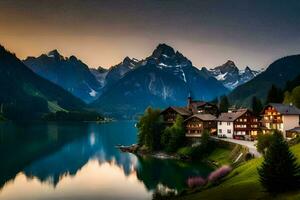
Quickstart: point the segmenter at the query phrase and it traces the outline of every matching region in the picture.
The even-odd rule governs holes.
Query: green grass
[[[232,150],[228,149],[222,148],[217,147],[208,157],[207,159],[211,161],[215,162],[219,165],[221,165],[230,164],[231,162],[230,157]]]
[[[266,199],[285,200],[300,199],[300,192],[287,193],[274,197],[265,192],[263,188],[260,184],[257,169],[261,164],[264,158],[258,158],[249,161],[233,170],[220,185],[211,187],[200,192],[184,196],[179,197],[178,199],[188,200],[201,199],[222,199],[227,200],[254,199]],[[300,143],[291,148],[292,152],[297,156],[299,164],[300,162]],[[218,156],[215,157],[218,158]]]

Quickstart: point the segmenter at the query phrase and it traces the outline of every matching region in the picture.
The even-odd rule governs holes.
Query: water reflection
[[[108,124],[98,124],[92,123],[72,124],[68,123],[60,124],[51,123],[45,124],[20,124],[6,123],[0,125],[0,154],[1,158],[0,177],[0,199],[19,199],[18,195],[22,194],[22,199],[66,199],[135,199],[151,199],[151,193],[159,186],[180,190],[186,187],[186,179],[190,176],[200,175],[205,177],[212,169],[202,164],[192,164],[171,160],[159,160],[147,157],[143,158],[125,153],[120,153],[114,146],[118,144],[131,144],[136,142],[136,130],[133,122],[120,121]]]

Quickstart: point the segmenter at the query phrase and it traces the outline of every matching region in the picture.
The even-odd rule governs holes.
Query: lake
[[[187,187],[186,181],[189,177],[198,176],[206,177],[213,169],[201,163],[191,163],[173,160],[161,160],[148,157],[144,158],[138,157],[132,154],[119,152],[114,146],[120,144],[129,145],[137,142],[137,132],[134,121],[118,121],[105,124],[89,123],[0,123],[0,199],[26,199],[30,200],[41,199],[77,199],[100,199],[109,200],[126,199],[130,200],[141,199],[152,199],[152,195],[155,190],[163,191],[170,190],[179,191]]]

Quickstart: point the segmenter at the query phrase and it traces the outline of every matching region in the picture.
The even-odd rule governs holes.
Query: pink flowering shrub
[[[230,173],[232,169],[230,166],[225,165],[216,170],[211,173],[208,177],[208,181],[213,182],[214,182],[224,177]]]
[[[204,186],[207,182],[205,179],[199,176],[197,177],[192,177],[188,178],[187,182],[188,186],[188,187],[193,188],[193,187]]]

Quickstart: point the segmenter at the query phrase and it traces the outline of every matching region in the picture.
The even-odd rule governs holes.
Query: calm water
[[[161,190],[170,189],[178,191],[186,187],[186,178],[193,176],[206,176],[212,169],[202,164],[194,164],[171,160],[161,160],[150,158],[140,158],[128,153],[122,153],[115,149],[115,145],[120,144],[128,145],[136,142],[137,131],[134,127],[134,122],[122,121],[105,124],[87,123],[78,124],[68,123],[40,123],[30,124],[0,123],[0,199],[68,199],[102,199],[109,200],[126,199],[130,200],[139,199],[151,199],[153,191],[157,189]]]

